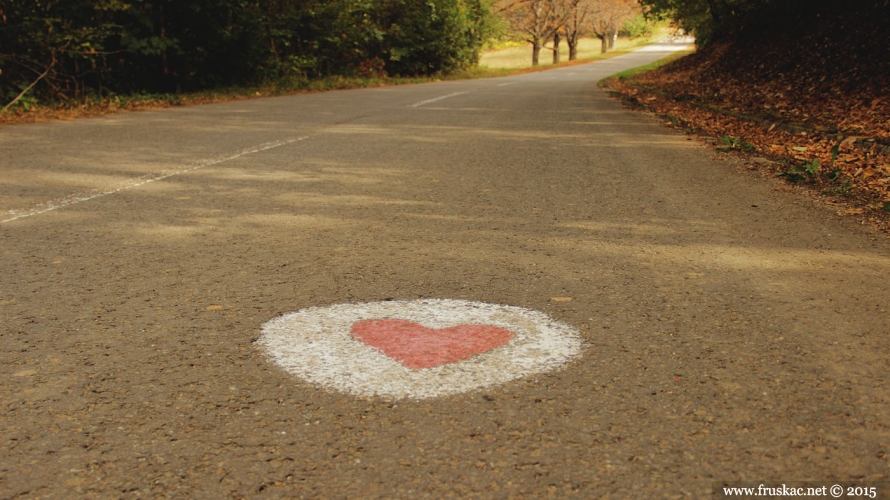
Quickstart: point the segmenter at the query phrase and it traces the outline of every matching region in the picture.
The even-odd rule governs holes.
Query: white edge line
[[[441,100],[460,95],[465,94],[472,92],[473,91],[461,91],[463,92],[458,92],[442,96],[435,98],[422,101],[412,104],[408,106],[413,108]]]
[[[19,219],[41,214],[79,203],[106,196],[137,187],[153,182],[194,171],[206,167],[222,163],[252,154],[276,148],[304,140],[311,136],[304,136],[294,139],[265,143],[238,151],[238,152],[219,157],[202,160],[189,166],[169,171],[165,171],[159,174],[149,174],[123,183],[118,187],[114,189],[86,194],[75,194],[42,203],[37,207],[20,213],[16,210],[11,210],[7,213],[14,216],[0,221],[0,224],[9,222]]]

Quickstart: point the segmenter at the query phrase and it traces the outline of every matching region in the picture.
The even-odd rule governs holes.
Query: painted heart
[[[376,319],[359,321],[353,324],[351,330],[352,337],[376,349],[410,369],[417,370],[457,362],[492,350],[506,344],[515,337],[514,333],[508,330],[489,325],[479,325],[471,324],[439,329],[432,329],[410,321],[395,319]]]

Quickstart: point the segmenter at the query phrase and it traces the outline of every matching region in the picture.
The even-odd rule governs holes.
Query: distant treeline
[[[92,95],[174,92],[333,75],[373,76],[392,75],[425,75],[448,72],[476,63],[490,23],[489,0],[0,0],[0,94],[4,105],[32,86],[27,95],[34,99],[58,101]]]

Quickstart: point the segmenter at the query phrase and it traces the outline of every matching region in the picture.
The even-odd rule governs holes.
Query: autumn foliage
[[[569,60],[575,60],[577,44],[582,37],[595,36],[602,40],[602,53],[614,48],[614,41],[622,23],[640,13],[641,9],[638,0],[499,0],[495,3],[496,11],[509,25],[514,35],[530,44],[532,48],[532,65],[538,65],[541,50],[547,42],[553,41],[554,62],[558,62],[560,40],[565,39],[569,47]]]

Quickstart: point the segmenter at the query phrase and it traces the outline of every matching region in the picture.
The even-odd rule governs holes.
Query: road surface
[[[601,62],[512,77],[290,96],[0,128],[0,351],[6,376],[0,381],[0,498],[704,498],[716,482],[890,480],[890,289],[887,239],[806,200],[774,190],[778,186],[646,116],[625,110],[594,85],[601,77],[660,58],[672,47],[658,47]],[[530,308],[578,331],[582,351],[559,368],[458,394],[420,398],[363,397],[298,378],[275,364],[257,342],[268,321],[305,308],[420,299],[452,299]]]

